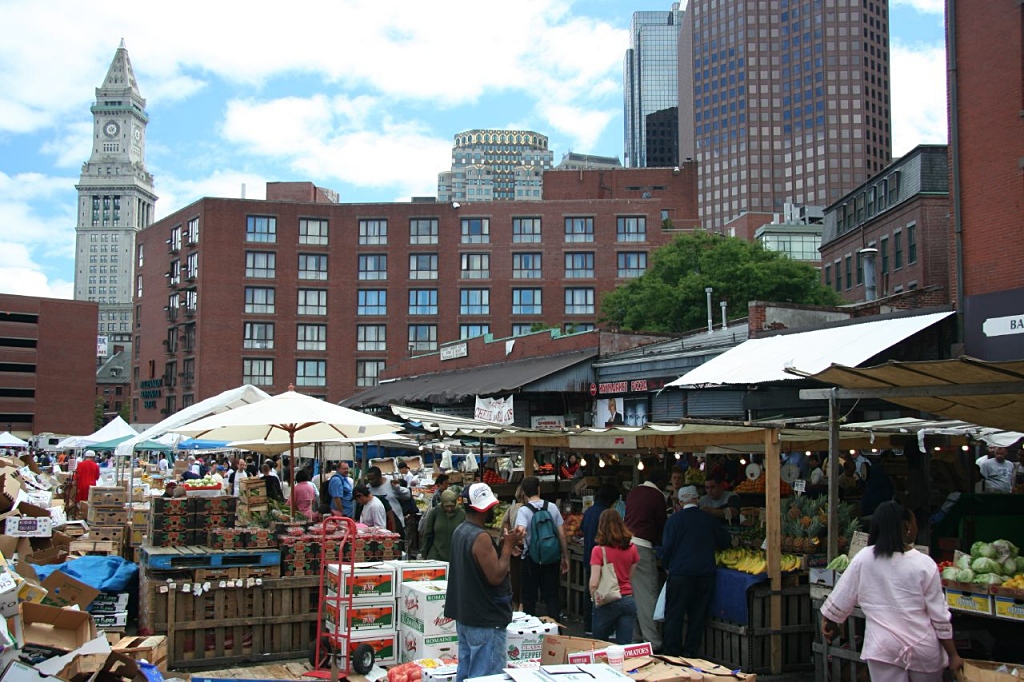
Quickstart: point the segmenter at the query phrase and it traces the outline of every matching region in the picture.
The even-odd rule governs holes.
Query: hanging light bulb
[[[642,460],[638,462],[637,466],[637,470],[642,471],[645,469],[644,464]]]
[[[681,456],[682,453],[678,452],[675,452],[674,455],[676,460],[680,460]]]
[[[935,452],[937,452],[941,451],[941,447],[939,446],[935,446],[934,449]]]
[[[970,450],[970,446],[965,444],[961,447],[962,451],[967,452]]]
[[[581,458],[579,461],[579,465],[582,467],[586,467],[587,466],[587,462],[585,458]]]
[[[599,462],[598,465],[600,468],[604,468],[606,465],[605,461],[603,458],[599,458]]]
[[[808,457],[812,455],[812,452],[809,450],[805,452],[805,456],[809,456]]]
[[[745,458],[741,458],[738,462],[742,465],[746,465],[746,463],[747,463]]]
[[[852,455],[857,455],[856,450],[851,450],[853,449],[849,450],[849,454]]]

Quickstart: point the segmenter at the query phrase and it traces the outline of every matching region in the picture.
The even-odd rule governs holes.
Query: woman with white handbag
[[[636,605],[632,593],[631,575],[639,561],[639,555],[635,545],[629,543],[632,536],[626,527],[620,514],[614,509],[609,509],[601,513],[595,540],[596,544],[589,559],[591,567],[589,587],[594,602],[593,623],[593,636],[599,640],[607,640],[614,633],[616,643],[621,645],[631,642],[637,614]]]

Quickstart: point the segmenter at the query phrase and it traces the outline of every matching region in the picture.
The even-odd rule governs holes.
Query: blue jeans
[[[636,602],[631,594],[603,606],[595,606],[593,612],[593,635],[595,639],[607,641],[612,633],[615,632],[616,644],[620,645],[631,643],[637,616]]]
[[[456,627],[458,638],[458,666],[456,682],[463,682],[465,679],[491,675],[501,674],[507,663],[506,628],[482,627],[465,625],[457,622]]]

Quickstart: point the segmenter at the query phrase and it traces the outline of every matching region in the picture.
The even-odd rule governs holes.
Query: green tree
[[[713,314],[716,321],[720,319],[719,301],[728,301],[727,315],[731,319],[746,317],[748,301],[756,300],[817,305],[835,305],[843,301],[834,291],[820,283],[818,271],[810,265],[791,260],[781,253],[764,250],[760,244],[736,238],[698,232],[681,236],[653,253],[649,269],[640,277],[606,294],[601,303],[601,322],[623,329],[678,333],[706,326],[707,314],[705,287],[713,287]]]
[[[94,424],[95,430],[100,429],[105,423],[104,414],[105,416],[105,402],[101,397],[97,397],[94,406]]]
[[[126,400],[122,405],[119,414],[125,421],[130,423],[131,419],[131,413],[129,404]]]

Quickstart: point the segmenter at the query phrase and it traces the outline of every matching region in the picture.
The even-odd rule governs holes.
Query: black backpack
[[[320,509],[321,513],[327,514],[332,511],[332,504],[333,500],[330,493],[330,483],[333,478],[342,476],[338,471],[333,471],[332,475],[322,480],[320,486]],[[339,509],[338,512],[343,511]]]

